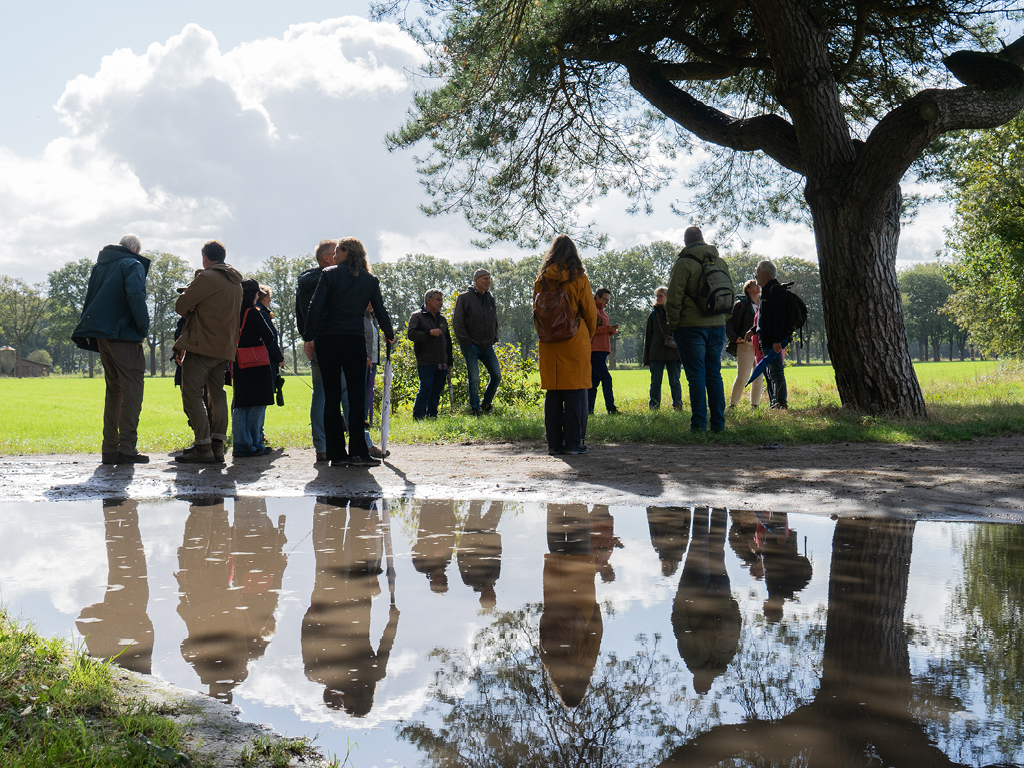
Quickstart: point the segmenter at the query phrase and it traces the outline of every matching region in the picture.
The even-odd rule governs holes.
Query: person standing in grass
[[[758,315],[758,322],[755,332],[758,338],[762,354],[767,357],[770,352],[775,352],[774,356],[765,369],[765,374],[771,409],[788,409],[787,387],[784,369],[784,348],[791,342],[787,330],[787,292],[777,279],[777,269],[771,261],[765,260],[758,264],[755,277],[758,284],[761,288],[761,300]]]
[[[656,289],[654,306],[647,322],[645,333],[642,365],[650,368],[651,380],[649,394],[649,408],[654,411],[660,408],[663,373],[667,373],[672,399],[673,409],[682,410],[681,386],[680,382],[681,366],[677,347],[668,326],[667,315],[664,307],[668,291],[667,286],[660,286]]]
[[[755,280],[748,280],[743,287],[743,295],[736,301],[732,314],[726,324],[726,333],[731,349],[726,349],[734,354],[737,360],[737,373],[730,399],[730,408],[736,408],[740,402],[749,377],[759,357],[755,352],[754,343],[746,338],[747,333],[754,327],[762,290]],[[760,403],[763,381],[763,376],[758,376],[751,387],[751,406],[756,409]]]
[[[588,393],[588,414],[594,413],[598,388],[602,387],[607,412],[613,414],[619,413],[614,401],[612,378],[608,369],[607,360],[611,351],[611,336],[618,333],[619,326],[611,324],[605,309],[610,299],[610,290],[606,288],[599,288],[594,296],[597,313],[597,330],[591,342],[592,387]]]
[[[591,340],[596,332],[597,310],[590,284],[574,242],[567,235],[558,235],[543,260],[534,287],[535,319],[537,315],[538,298],[542,292],[563,291],[568,295],[568,317],[577,319],[578,327],[574,335],[563,340],[539,343],[539,365],[542,389],[547,390],[545,398],[545,428],[549,454],[583,454],[588,451],[584,443],[588,412],[588,392],[591,387]]]
[[[81,319],[72,334],[72,340],[81,348],[98,352],[103,365],[106,390],[104,408],[101,460],[103,464],[148,463],[149,457],[137,452],[137,431],[144,393],[145,359],[143,343],[148,334],[150,319],[146,301],[146,279],[151,261],[140,255],[141,243],[137,236],[130,234],[124,236],[118,245],[109,245],[102,249],[91,273]]]
[[[211,240],[204,244],[201,252],[203,268],[176,301],[174,310],[185,319],[181,334],[174,343],[175,357],[182,368],[181,390],[184,411],[194,432],[194,446],[175,458],[180,463],[218,463],[223,461],[229,419],[225,385],[225,364],[235,359],[238,342],[243,276],[231,266],[225,263],[226,251],[222,242]],[[205,387],[209,405],[203,399]]]
[[[316,462],[323,462],[327,460],[325,431],[324,426],[324,408],[325,400],[324,387],[319,364],[315,353],[313,336],[306,331],[306,318],[310,301],[315,290],[323,269],[335,264],[337,241],[330,239],[320,240],[315,252],[317,266],[301,273],[297,280],[295,308],[297,329],[304,341],[304,353],[310,362],[312,383],[312,396],[310,408],[310,422]]]
[[[491,276],[488,270],[481,268],[474,273],[474,284],[458,297],[453,314],[453,326],[467,366],[470,413],[476,416],[491,412],[493,399],[501,382],[501,369],[494,347],[498,339],[498,323],[495,299],[490,290]],[[481,363],[487,370],[490,378],[481,403],[479,393],[480,375],[478,370]]]
[[[413,341],[419,381],[419,389],[413,407],[413,419],[437,418],[440,399],[443,393],[449,369],[453,366],[453,345],[447,321],[441,312],[443,305],[443,293],[436,288],[426,292],[423,306],[411,315],[408,324],[407,337]]]
[[[256,280],[248,279],[242,282],[243,295],[240,313],[240,328],[238,343],[239,348],[251,348],[266,347],[269,364],[241,368],[236,360],[233,370],[232,429],[234,458],[240,458],[263,455],[269,452],[263,441],[263,428],[267,406],[274,403],[276,377],[283,358],[275,333],[260,311],[257,304],[260,287]]]

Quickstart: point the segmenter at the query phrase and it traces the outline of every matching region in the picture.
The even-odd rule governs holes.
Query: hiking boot
[[[190,450],[188,449],[176,458],[175,461],[181,463],[206,463],[208,464],[219,463],[214,456],[211,445],[204,445],[202,446],[195,446]]]
[[[141,463],[143,464],[149,463],[150,459],[149,456],[138,453],[125,453],[119,452],[117,455],[117,464]]]
[[[371,457],[379,459],[383,459],[389,457],[391,453],[390,449],[382,453],[380,448],[375,445],[371,445],[369,448],[369,453]]]
[[[103,453],[101,456],[101,463],[105,465],[115,465],[119,463],[119,453]]]
[[[222,462],[225,460],[225,455],[224,442],[220,440],[213,440],[211,444],[211,449],[214,457],[217,461]]]

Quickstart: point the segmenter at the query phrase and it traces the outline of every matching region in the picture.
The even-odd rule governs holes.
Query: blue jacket
[[[114,339],[137,342],[145,341],[149,332],[150,320],[146,299],[145,283],[151,261],[121,245],[108,245],[100,253],[91,274],[80,321],[71,338],[80,348],[98,351],[97,339]]]

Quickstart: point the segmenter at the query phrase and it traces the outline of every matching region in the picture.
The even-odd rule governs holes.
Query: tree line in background
[[[428,289],[439,288],[448,299],[467,289],[477,268],[489,269],[499,312],[500,342],[515,344],[524,356],[535,352],[536,338],[532,320],[532,293],[541,258],[540,254],[519,259],[485,259],[454,263],[424,253],[371,265],[381,282],[384,301],[400,333]],[[0,341],[15,347],[19,356],[54,365],[57,372],[88,371],[89,356],[71,342],[71,334],[79,319],[93,262],[88,258],[68,263],[49,274],[47,282],[31,285],[22,280],[0,275]],[[617,365],[640,363],[645,330],[656,287],[666,284],[680,248],[666,240],[622,250],[610,250],[584,260],[593,288],[607,287],[613,296],[608,312],[621,329],[614,346]],[[910,341],[916,341],[920,360],[974,356],[975,351],[955,311],[958,299],[946,277],[949,270],[935,263],[917,265],[898,274]],[[147,360],[151,376],[173,373],[171,346],[178,317],[174,310],[177,287],[189,284],[194,268],[181,256],[161,252],[146,254],[153,260],[146,283],[151,315]],[[250,276],[271,288],[275,321],[290,370],[300,373],[308,368],[293,315],[296,277],[315,263],[311,254],[297,257],[274,256],[264,260]],[[781,282],[793,282],[793,289],[807,302],[808,319],[802,335],[803,345],[793,344],[790,359],[797,364],[829,360],[817,263],[792,257],[775,258]],[[738,296],[764,256],[746,251],[726,254]]]

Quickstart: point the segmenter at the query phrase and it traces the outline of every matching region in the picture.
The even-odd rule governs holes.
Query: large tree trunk
[[[872,413],[894,413],[907,416],[926,416],[926,410],[909,351],[895,267],[899,229],[901,194],[897,186],[884,201],[855,200],[850,190],[829,188],[831,179],[817,185],[808,180],[806,194],[813,216],[821,279],[825,323],[840,396],[844,405]]]

